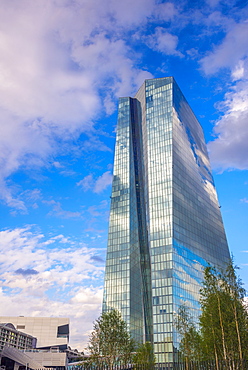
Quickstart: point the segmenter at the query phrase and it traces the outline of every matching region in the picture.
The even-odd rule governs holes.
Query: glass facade
[[[134,98],[120,98],[119,104],[112,191],[104,291],[103,310],[118,309],[127,323],[133,337],[137,342],[150,341],[154,344],[155,355],[158,362],[176,361],[179,344],[175,326],[175,316],[179,306],[184,304],[190,308],[193,315],[197,317],[199,313],[199,290],[202,279],[202,269],[209,263],[223,268],[230,257],[202,129],[175,81],[172,77],[146,80]]]

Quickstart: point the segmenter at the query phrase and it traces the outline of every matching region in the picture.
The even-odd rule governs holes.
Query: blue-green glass
[[[200,125],[173,78],[167,78],[146,80],[134,98],[120,98],[119,105],[114,168],[105,279],[103,310],[114,308],[120,310],[134,339],[140,342],[151,341],[154,345],[155,356],[158,362],[167,362],[177,358],[179,340],[175,327],[175,318],[179,305],[184,304],[190,308],[193,315],[197,317],[199,313],[199,289],[201,284],[203,267],[208,263],[221,267],[227,263],[230,257],[208,157],[204,136]]]

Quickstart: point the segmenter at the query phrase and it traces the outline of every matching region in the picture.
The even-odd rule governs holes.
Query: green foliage
[[[179,308],[176,324],[176,327],[181,337],[180,350],[182,357],[186,364],[186,369],[189,369],[191,361],[215,361],[215,369],[220,370],[220,364],[224,362],[229,369],[235,369],[234,363],[239,363],[242,370],[246,368],[244,364],[248,359],[248,312],[244,303],[245,291],[239,278],[236,273],[236,269],[232,260],[224,271],[219,271],[215,268],[210,266],[206,267],[204,271],[204,279],[202,287],[200,291],[200,301],[202,313],[199,319],[199,325],[197,326],[184,305]],[[122,365],[126,366],[132,362],[146,368],[152,368],[155,363],[155,359],[152,344],[148,342],[144,344],[139,345],[134,356],[135,345],[128,332],[126,323],[122,320],[121,315],[117,310],[113,310],[101,314],[94,324],[94,329],[90,337],[88,349],[90,353],[90,364],[106,366],[110,369],[117,365]]]
[[[90,361],[96,365],[106,365],[111,368],[116,365],[125,365],[132,362],[132,353],[134,350],[134,342],[131,338],[128,332],[126,323],[122,318],[120,312],[116,310],[111,310],[111,311],[102,313],[100,317],[95,321],[92,334],[91,335],[89,341],[88,349],[90,353]]]
[[[146,369],[154,366],[156,361],[153,351],[153,347],[151,343],[149,342],[145,342],[147,343],[141,344],[139,345],[136,351],[136,353],[133,359],[133,362],[138,365],[143,365]]]
[[[228,315],[226,310],[225,315],[222,309],[224,306],[228,309],[224,302],[227,298],[220,289],[219,282],[217,271],[213,268],[209,266],[204,270],[204,278],[203,287],[200,292],[201,294],[201,301],[202,313],[200,317],[200,324],[201,332],[203,340],[203,352],[206,358],[211,359],[218,361],[225,356],[220,356],[223,351],[223,320],[225,320],[224,316]]]
[[[224,271],[219,272],[214,268],[209,266],[205,269],[203,287],[201,290],[201,301],[202,313],[200,317],[200,325],[202,340],[202,348],[205,358],[217,361],[224,360],[230,362],[235,359],[239,360],[248,359],[247,347],[248,339],[248,315],[244,305],[244,301],[245,291],[242,286],[241,280],[238,278],[232,260]]]
[[[235,361],[241,362],[248,359],[248,313],[244,303],[245,291],[239,278],[236,273],[236,268],[232,260],[224,271],[218,271],[216,268],[209,266],[205,268],[203,285],[200,291],[200,300],[202,312],[199,321],[199,330],[197,331],[192,319],[185,307],[181,306],[178,313],[177,329],[181,336],[180,352],[186,362],[200,360],[215,361],[216,365],[216,369],[220,369],[218,364],[223,361],[230,366]]]
[[[181,337],[180,347],[179,349],[182,355],[187,364],[191,361],[198,361],[201,357],[201,338],[195,326],[193,319],[190,315],[187,308],[183,305],[179,307],[179,309],[176,324],[177,329]]]

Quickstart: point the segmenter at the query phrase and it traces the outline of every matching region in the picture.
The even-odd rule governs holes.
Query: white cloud
[[[28,294],[22,291],[9,297],[0,286],[1,314],[3,316],[17,316],[21,315],[25,316],[42,317],[70,317],[70,346],[79,350],[84,350],[87,346],[89,335],[93,327],[93,323],[99,316],[101,312],[102,296],[102,288],[86,287],[77,288],[77,291],[73,292],[71,300],[67,301],[63,301],[63,297],[58,296],[57,299],[52,300],[44,296],[33,296],[31,300]]]
[[[15,0],[1,2],[0,27],[0,50],[1,56],[0,67],[1,71],[0,82],[0,165],[1,169],[0,184],[0,197],[11,207],[26,211],[25,204],[17,198],[12,188],[6,185],[5,180],[20,168],[35,168],[45,165],[50,156],[56,156],[64,142],[74,139],[83,131],[90,132],[93,120],[101,114],[105,106],[108,113],[113,112],[113,101],[117,96],[128,94],[137,87],[144,78],[152,77],[150,73],[135,67],[135,54],[129,57],[130,51],[123,38],[126,31],[146,21],[154,10],[154,0],[127,0],[123,2],[95,0],[86,2],[81,0],[71,2],[54,0],[50,1]],[[95,145],[96,150],[107,150],[104,145]]]
[[[207,0],[207,3],[211,6],[209,7],[214,7],[218,5],[220,1],[221,0]]]
[[[79,186],[85,191],[92,189],[92,188],[94,184],[93,175],[91,174],[88,175],[83,178],[83,179],[76,183],[77,186]]]
[[[81,132],[86,132],[91,138],[82,145],[82,150],[110,150],[107,146],[101,143],[96,133],[92,134],[93,122],[102,114],[111,114],[114,110],[116,97],[129,95],[136,91],[145,78],[152,78],[150,73],[137,67],[140,62],[141,55],[130,46],[136,35],[151,48],[164,54],[183,57],[178,48],[178,37],[170,32],[169,22],[174,21],[177,29],[181,29],[189,22],[203,20],[203,13],[192,11],[183,14],[181,5],[177,7],[173,2],[158,3],[154,0],[93,0],[89,1],[47,0],[17,0],[9,1],[5,0],[1,2],[0,27],[0,48],[1,56],[0,67],[1,71],[0,82],[0,198],[10,207],[27,212],[25,202],[18,198],[14,187],[5,181],[17,170],[41,167],[52,161],[55,167],[62,168],[55,155],[65,151],[65,143],[72,145]],[[201,61],[205,73],[213,73],[223,66],[232,68],[234,79],[242,78],[245,72],[238,63],[247,57],[247,22],[237,24],[228,20],[219,13],[211,11],[204,24],[214,24],[226,22],[225,29],[229,29],[223,43]],[[157,27],[152,36],[146,36],[153,22],[168,22],[168,28]],[[212,6],[218,5],[218,0],[208,0]],[[196,55],[197,49],[191,48],[187,52]],[[70,175],[71,171],[63,174]]]
[[[176,9],[174,4],[171,2],[165,2],[157,5],[154,12],[156,19],[167,21],[173,20],[178,14],[178,10]]]
[[[240,200],[242,203],[248,203],[248,199],[246,198],[244,198]]]
[[[107,171],[105,172],[95,180],[93,177],[92,173],[88,175],[78,182],[77,183],[78,187],[79,186],[85,191],[91,190],[96,193],[100,193],[105,190],[108,186],[112,184],[112,176],[111,171]]]
[[[211,160],[214,167],[221,170],[232,169],[239,169],[241,170],[248,169],[248,124],[247,126],[248,118],[248,80],[244,81],[239,81],[233,89],[225,95],[225,99],[221,106],[224,111],[223,116],[219,119],[214,128],[214,132],[218,138],[208,144]]]
[[[57,161],[55,161],[51,164],[57,169],[64,169],[64,165],[61,163]]]
[[[173,55],[183,57],[182,53],[176,50],[177,49],[178,41],[178,37],[169,33],[167,30],[161,27],[157,27],[154,34],[148,37],[147,40],[148,46],[155,50],[163,53],[167,55]]]
[[[221,44],[215,48],[215,50],[201,60],[202,70],[207,74],[212,74],[218,72],[220,68],[230,68],[231,70],[235,69],[241,60],[248,57],[248,46],[247,42],[248,36],[248,22],[246,21],[242,23],[230,25],[229,30],[226,36]]]
[[[96,217],[101,216],[102,218],[106,218],[104,217],[108,216],[108,203],[106,200],[102,200],[99,205],[94,205],[89,207],[87,211],[88,211],[90,215]]]
[[[82,213],[77,211],[76,212],[64,210],[62,207],[60,202],[53,200],[47,201],[43,200],[43,203],[48,205],[52,207],[52,210],[47,214],[50,216],[55,216],[61,218],[67,219],[72,218],[77,218],[82,217]]]
[[[219,103],[218,108],[222,113],[221,118],[217,121],[213,130],[216,138],[208,144],[211,160],[214,167],[219,170],[234,169],[239,169],[241,170],[248,169],[248,128],[247,124],[248,118],[248,81],[247,77],[248,69],[248,46],[247,42],[248,36],[248,21],[238,23],[230,22],[227,28],[227,33],[221,44],[215,48],[212,52],[201,60],[201,65],[204,72],[209,75],[216,73],[222,68],[226,68],[230,73],[230,78],[233,84],[225,95],[223,103]]]
[[[240,60],[235,66],[232,71],[232,77],[233,81],[239,80],[245,77],[245,73],[244,60]]]
[[[0,248],[3,253],[2,258],[2,278],[8,277],[7,281],[11,281],[11,284],[25,289],[26,287],[21,281],[17,279],[15,275],[9,280],[9,276],[18,269],[34,269],[40,273],[32,278],[39,279],[46,285],[51,276],[53,276],[52,283],[61,286],[66,286],[72,283],[81,282],[85,279],[94,279],[102,274],[102,268],[93,266],[91,262],[90,257],[95,254],[95,249],[89,249],[84,245],[76,244],[73,240],[66,238],[61,234],[46,240],[42,234],[34,231],[31,227],[23,228],[9,230],[0,231]],[[42,292],[41,284],[39,284],[39,288]],[[45,246],[50,245],[49,249]]]
[[[190,55],[188,56],[192,59],[194,59],[198,58],[199,54],[198,50],[196,48],[192,48],[186,51],[187,55]]]
[[[48,239],[31,227],[15,229],[9,229],[0,232],[1,266],[0,295],[2,315],[49,316],[58,316],[71,317],[71,345],[82,349],[87,341],[88,333],[92,328],[92,322],[99,316],[102,300],[102,288],[103,268],[101,263],[99,268],[94,258],[96,251],[67,238],[62,235],[57,235]]]
[[[99,177],[98,178],[95,183],[94,190],[95,193],[100,193],[105,190],[108,186],[112,184],[112,177],[113,177],[110,171],[106,171],[104,174]]]

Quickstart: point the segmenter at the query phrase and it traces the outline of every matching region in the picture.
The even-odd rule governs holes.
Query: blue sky
[[[121,0],[0,0],[0,215],[1,280],[0,285],[1,315],[63,316],[71,318],[71,346],[84,349],[93,322],[99,315],[101,306],[114,149],[117,100],[119,96],[133,96],[145,78],[174,76],[203,127],[209,151],[223,217],[230,248],[240,269],[241,278],[248,290],[248,247],[247,243],[248,193],[248,1],[218,0],[197,1]]]

